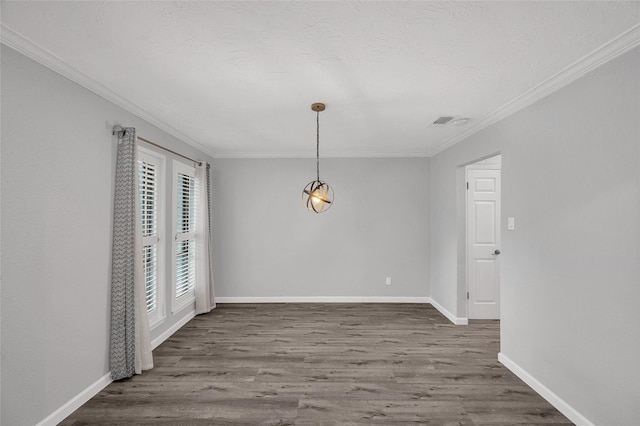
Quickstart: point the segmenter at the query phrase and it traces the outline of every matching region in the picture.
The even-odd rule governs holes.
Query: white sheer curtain
[[[196,189],[197,193],[196,198],[197,202],[196,207],[196,282],[195,286],[196,304],[196,314],[201,314],[209,312],[215,307],[215,300],[213,278],[211,260],[210,209],[210,182],[209,175],[210,165],[206,163],[202,163],[196,166]]]
[[[135,224],[135,238],[134,242],[135,250],[135,277],[134,281],[135,315],[135,374],[140,374],[144,370],[148,370],[153,368],[153,362],[149,320],[146,303],[146,296],[145,279],[143,265],[142,228],[142,214],[139,179],[138,172],[138,162],[137,157],[138,151],[136,146],[135,151],[135,160],[134,165],[136,173],[135,196],[136,201],[135,206],[136,219]]]

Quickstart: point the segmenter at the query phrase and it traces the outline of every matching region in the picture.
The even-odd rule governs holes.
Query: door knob
[[[498,250],[496,249],[493,254],[493,255],[497,255],[501,254],[500,250]]]

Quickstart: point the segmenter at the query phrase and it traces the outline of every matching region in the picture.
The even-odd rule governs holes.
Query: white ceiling
[[[315,156],[315,113],[309,109],[312,102],[326,102],[327,110],[321,114],[321,156],[398,156],[431,155],[500,117],[500,112],[524,101],[534,88],[640,22],[640,2],[145,2],[2,2],[3,42],[9,34],[54,59],[87,85],[106,86],[122,102],[172,132],[218,156]],[[440,115],[470,117],[473,121],[465,126],[428,127]]]

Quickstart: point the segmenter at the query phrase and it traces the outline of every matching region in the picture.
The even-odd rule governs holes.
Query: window
[[[164,252],[161,236],[164,225],[163,219],[162,188],[164,157],[140,147],[138,153],[138,164],[139,192],[141,211],[142,245],[143,249],[142,255],[145,285],[146,303],[151,328],[160,323],[164,318],[163,292],[164,287],[162,277],[164,261]]]
[[[174,187],[173,196],[175,201],[174,206],[174,223],[175,237],[173,262],[174,278],[175,283],[172,307],[174,313],[194,300],[195,294],[195,179],[195,169],[175,160],[173,164],[174,174]]]
[[[173,160],[171,170],[166,173],[164,156],[150,149],[138,147],[138,158],[139,195],[141,210],[142,250],[146,303],[151,328],[157,326],[167,317],[185,308],[195,300],[196,260],[196,225],[195,220],[197,188],[195,168],[177,160]],[[171,199],[164,203],[165,194],[170,187],[172,191]],[[165,217],[170,218],[172,222],[165,222]],[[167,311],[170,303],[171,312]]]

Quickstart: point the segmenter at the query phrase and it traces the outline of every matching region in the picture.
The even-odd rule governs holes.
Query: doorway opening
[[[465,227],[466,311],[468,319],[500,319],[500,276],[501,232],[501,154],[490,157],[464,166],[465,178]]]

